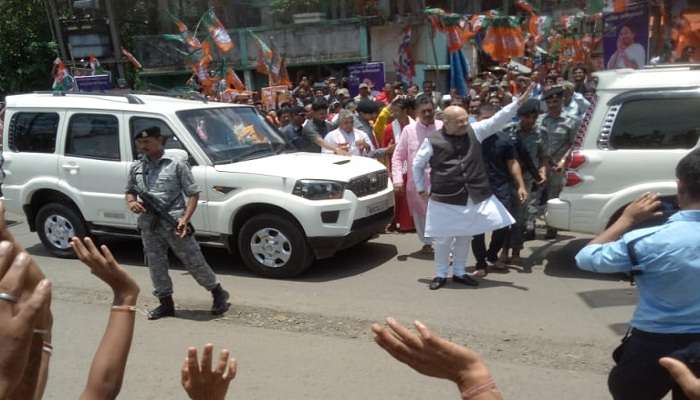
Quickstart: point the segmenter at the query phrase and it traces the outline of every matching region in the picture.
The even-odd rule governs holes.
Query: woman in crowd
[[[390,157],[399,138],[404,127],[410,123],[415,122],[411,116],[414,108],[414,99],[410,96],[402,95],[396,97],[391,103],[389,107],[393,121],[392,123],[387,125],[384,133],[382,147],[386,148]],[[390,231],[397,231],[406,232],[415,230],[409,210],[405,192],[395,192],[395,214],[394,219],[388,229]],[[406,181],[407,167],[409,166],[403,165],[403,171],[404,181]],[[391,163],[388,163],[388,168],[391,169]]]

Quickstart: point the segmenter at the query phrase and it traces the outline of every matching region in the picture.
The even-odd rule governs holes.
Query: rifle
[[[176,229],[178,225],[178,221],[172,216],[168,212],[166,208],[161,206],[156,198],[151,194],[136,188],[135,192],[141,199],[146,210],[153,213],[160,220]],[[192,236],[195,232],[195,227],[190,223],[188,223],[186,228],[187,236]]]

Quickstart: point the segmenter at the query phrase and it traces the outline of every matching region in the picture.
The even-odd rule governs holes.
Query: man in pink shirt
[[[424,245],[422,251],[427,252],[432,251],[431,240],[424,236],[427,204],[427,200],[419,195],[414,182],[412,167],[416,153],[425,139],[442,128],[442,121],[435,120],[435,107],[431,97],[427,95],[419,95],[415,102],[417,120],[404,127],[392,157],[392,181],[396,191],[405,191],[408,205],[419,238]],[[402,170],[406,170],[403,165],[408,165],[407,183],[403,181]],[[425,182],[429,182],[427,170]]]

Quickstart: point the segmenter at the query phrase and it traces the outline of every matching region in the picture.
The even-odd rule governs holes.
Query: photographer
[[[617,364],[611,371],[609,377],[609,387],[614,399],[662,399],[668,391],[673,390],[673,399],[684,399],[683,393],[657,361],[660,357],[664,357],[683,350],[694,342],[700,341],[700,268],[698,232],[700,232],[700,149],[696,149],[681,159],[676,168],[679,212],[672,215],[665,224],[627,232],[634,226],[653,217],[661,216],[659,195],[647,193],[629,205],[618,220],[581,250],[576,257],[578,267],[585,270],[604,273],[620,273],[625,272],[634,274],[639,290],[639,303],[630,323],[631,330],[613,355]],[[687,362],[697,358],[691,351],[685,351]]]

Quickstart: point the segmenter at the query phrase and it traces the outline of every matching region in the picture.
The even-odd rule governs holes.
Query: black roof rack
[[[63,97],[67,95],[97,96],[122,97],[127,99],[129,104],[145,104],[144,101],[130,93],[98,92],[76,92],[54,91],[35,91],[34,94],[50,94],[56,96]]]

